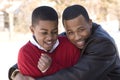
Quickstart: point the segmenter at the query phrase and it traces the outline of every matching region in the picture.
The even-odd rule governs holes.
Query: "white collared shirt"
[[[45,49],[37,43],[33,36],[32,37],[30,40],[31,43],[36,46],[40,49],[45,51],[46,52],[48,51]],[[52,48],[49,52],[50,53],[52,53],[56,48],[59,44],[59,40],[57,39],[56,43],[54,44]]]

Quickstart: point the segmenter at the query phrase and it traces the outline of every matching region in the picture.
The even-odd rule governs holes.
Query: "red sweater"
[[[67,68],[71,66],[72,66],[77,63],[77,62],[80,57],[80,50],[74,46],[71,42],[69,42],[67,38],[63,37],[60,37],[58,38],[60,43],[56,49],[51,53],[48,53],[44,51],[39,49],[30,42],[30,41],[23,46],[19,51],[18,58],[18,67],[21,73],[28,76],[35,77],[33,78],[41,77],[45,76],[50,75],[62,69]],[[49,55],[52,59],[52,63],[48,70],[44,73],[41,72],[37,67],[39,59],[41,55],[41,53],[45,53]]]

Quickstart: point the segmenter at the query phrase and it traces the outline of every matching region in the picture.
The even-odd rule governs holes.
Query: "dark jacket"
[[[82,56],[76,65],[67,69],[62,70],[58,72],[53,75],[37,79],[35,80],[120,80],[120,60],[118,54],[118,52],[113,39],[109,36],[107,32],[102,29],[101,26],[94,23],[93,25],[92,32],[91,36],[90,36],[86,42],[86,44],[83,50],[82,51]],[[11,75],[12,71],[13,68],[13,72],[16,66],[15,67],[11,67],[9,71],[9,76]]]

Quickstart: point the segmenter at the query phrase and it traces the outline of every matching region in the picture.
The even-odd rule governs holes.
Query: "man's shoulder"
[[[103,29],[101,25],[94,24],[92,31],[92,33],[89,39],[92,40],[90,39],[95,40],[107,40],[113,42],[114,42],[114,39],[110,36],[112,35],[108,35],[110,34],[105,30]]]

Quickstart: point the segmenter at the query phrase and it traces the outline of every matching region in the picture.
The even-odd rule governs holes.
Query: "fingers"
[[[30,76],[26,76],[26,80],[36,80],[34,78]]]
[[[52,60],[50,56],[46,54],[41,54],[41,56],[40,60],[47,64],[49,64],[51,61]],[[44,65],[44,64],[43,63],[43,65]]]
[[[19,73],[11,80],[27,80],[25,76],[20,73]]]
[[[38,67],[41,71],[44,70],[45,66],[46,65],[42,63],[44,62],[40,61],[38,63]]]
[[[49,68],[51,64],[52,60],[50,56],[46,54],[41,54],[41,56],[38,62],[38,67],[40,71],[43,71]]]

